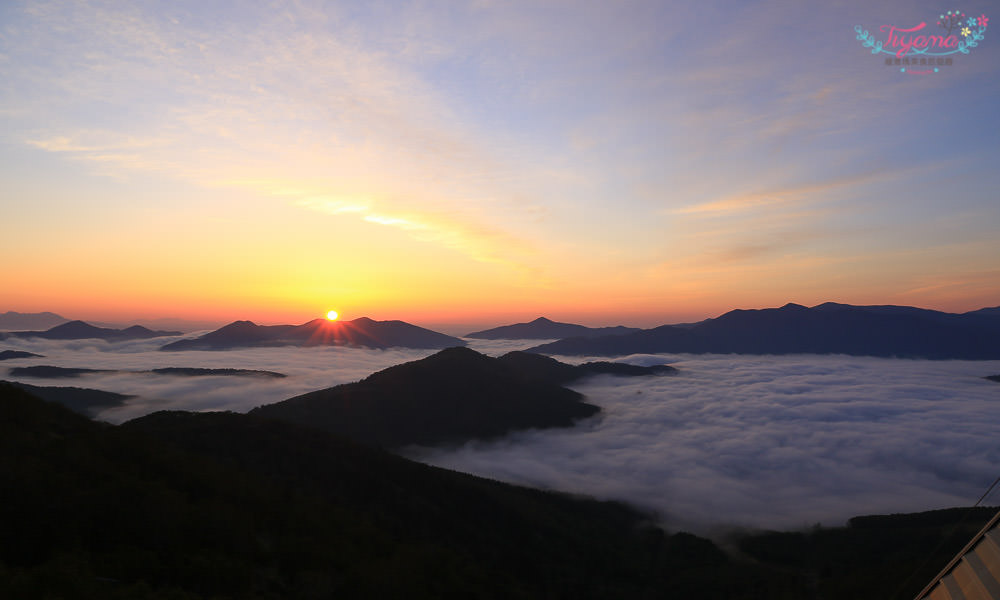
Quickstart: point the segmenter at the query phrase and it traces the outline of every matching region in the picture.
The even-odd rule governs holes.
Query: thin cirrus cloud
[[[489,197],[490,211],[505,204],[524,205],[514,192],[505,197],[502,182],[515,167],[505,163],[504,151],[476,139],[449,107],[449,101],[408,70],[349,39],[298,31],[286,35],[279,20],[266,20],[245,30],[233,26],[217,31],[179,30],[167,20],[137,13],[127,16],[97,8],[74,22],[76,58],[61,54],[47,68],[59,84],[41,83],[22,70],[15,74],[39,87],[64,87],[70,98],[119,103],[148,100],[148,107],[125,111],[137,114],[114,127],[80,129],[74,122],[55,123],[26,133],[26,144],[98,165],[97,170],[158,172],[211,187],[236,187],[267,195],[275,191],[253,183],[262,180],[321,181],[320,186],[302,197],[291,193],[292,204],[395,228],[420,241],[442,244],[476,259],[528,268],[525,246],[502,220],[484,213],[477,198]],[[140,81],[151,71],[161,79],[149,85],[161,94],[119,90],[121,81],[133,77]],[[366,196],[372,200],[348,204],[316,198],[320,196]],[[94,54],[87,39],[110,39]],[[51,93],[44,108],[51,109],[60,102]],[[46,19],[59,20],[55,13],[46,13]]]

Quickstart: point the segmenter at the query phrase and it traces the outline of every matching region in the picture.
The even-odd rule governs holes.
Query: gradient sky
[[[1000,12],[993,2],[800,2],[310,2],[0,2],[0,310],[59,312],[69,317],[107,320],[158,317],[300,323],[336,307],[344,317],[497,324],[539,316],[596,324],[654,325],[714,316],[729,309],[828,302],[905,304],[960,312],[1000,304],[1000,39]],[[912,26],[953,8],[993,19],[979,47],[933,75],[902,74],[860,45],[853,27]]]

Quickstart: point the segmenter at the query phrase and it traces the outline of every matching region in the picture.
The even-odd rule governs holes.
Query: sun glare
[[[335,321],[338,317],[339,316],[337,312],[338,311],[331,310],[326,314],[326,318],[331,321]]]

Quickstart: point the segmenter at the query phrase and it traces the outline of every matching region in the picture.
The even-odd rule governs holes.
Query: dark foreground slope
[[[988,310],[957,314],[899,306],[857,306],[828,303],[809,308],[794,304],[772,309],[731,311],[719,317],[688,326],[664,326],[625,335],[594,338],[570,338],[534,347],[531,351],[549,354],[610,356],[643,353],[837,354],[913,358],[987,360],[1000,359],[1000,315]]]
[[[955,532],[964,511],[856,519],[846,528],[741,536],[733,542],[748,558],[730,558],[709,541],[686,534],[668,534],[645,523],[642,516],[620,505],[521,488],[419,464],[318,431],[231,413],[157,413],[118,427],[95,423],[9,385],[0,386],[0,598],[166,599],[235,598],[619,598],[752,599],[851,598],[855,600],[912,598],[990,515],[975,513]]]
[[[50,386],[36,386],[18,382],[12,382],[0,381],[0,385],[12,385],[44,400],[60,404],[80,414],[92,417],[106,409],[123,405],[132,396],[95,389],[74,387]]]
[[[512,486],[423,465],[316,431],[231,413],[157,413],[119,427],[101,426],[10,386],[0,385],[0,539],[0,597],[159,598],[637,598],[649,597],[728,598],[795,597],[769,594],[788,587],[771,572],[733,563],[709,541],[685,534],[667,535],[621,505],[579,499]]]
[[[284,325],[262,326],[249,321],[236,321],[219,329],[193,339],[178,340],[159,348],[165,351],[194,350],[227,350],[240,348],[286,346],[348,346],[381,349],[393,347],[422,348],[442,348],[465,345],[463,340],[401,321],[376,321],[366,317],[349,321],[331,321],[324,319],[316,319],[300,325]]]
[[[317,391],[254,409],[251,414],[321,428],[362,442],[385,447],[396,447],[410,444],[433,445],[464,442],[470,439],[498,437],[516,429],[570,426],[577,420],[597,414],[600,408],[582,402],[582,395],[561,385],[579,377],[595,373],[650,374],[674,369],[669,367],[649,368],[601,363],[576,367],[546,357],[524,353],[512,353],[499,359],[489,357],[466,348],[449,348],[424,359],[388,368],[358,382]]]

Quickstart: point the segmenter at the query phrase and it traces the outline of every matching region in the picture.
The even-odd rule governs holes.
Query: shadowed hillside
[[[396,447],[410,444],[431,445],[463,442],[470,439],[498,437],[514,429],[570,426],[577,420],[597,414],[600,408],[583,402],[581,394],[561,386],[550,377],[542,378],[523,373],[503,359],[491,358],[466,348],[449,348],[427,358],[384,369],[359,382],[316,391],[252,410],[252,414],[324,429],[366,443],[387,447]],[[537,361],[550,361],[544,357],[537,357]]]
[[[685,533],[667,534],[622,505],[527,489],[420,464],[313,429],[231,413],[156,413],[117,427],[96,423],[12,386],[0,383],[0,592],[3,598],[168,599],[241,598],[653,598],[776,600],[810,598],[892,599],[912,597],[992,513],[991,509],[857,518],[847,528],[737,535],[731,543],[742,555],[728,556],[710,541]]]
[[[316,431],[231,413],[157,413],[116,428],[97,424],[0,383],[0,472],[5,474],[0,499],[0,596],[8,598],[58,597],[91,598],[638,598],[672,594],[690,598],[762,598],[755,590],[775,590],[785,585],[765,572],[735,565],[709,541],[685,534],[668,535],[644,523],[642,516],[618,504],[591,501],[511,486],[416,463]],[[713,576],[720,568],[732,574],[725,582]]]

